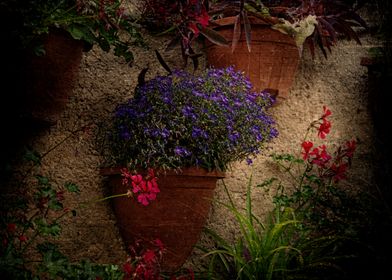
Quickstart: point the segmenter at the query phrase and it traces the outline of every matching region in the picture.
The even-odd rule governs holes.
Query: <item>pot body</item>
[[[25,111],[35,119],[52,123],[56,122],[65,108],[73,89],[74,84],[77,79],[83,52],[83,42],[72,38],[70,34],[60,29],[52,29],[44,41],[45,55],[41,56],[29,56],[27,61],[26,76]]]
[[[173,272],[181,268],[181,267],[189,256],[198,240],[203,229],[208,216],[217,180],[224,177],[224,174],[220,172],[207,172],[206,170],[197,168],[185,168],[181,173],[177,173],[170,171],[158,176],[158,185],[161,192],[157,194],[157,198],[148,205],[144,206],[137,202],[135,198],[121,197],[113,199],[113,207],[119,229],[126,246],[132,245],[135,241],[144,240],[148,244],[151,240],[160,239],[164,245],[165,249],[161,266],[162,270],[168,272]],[[127,192],[127,187],[122,185],[122,179],[119,169],[107,169],[102,172],[103,175],[107,175],[108,182],[114,194],[119,194]]]
[[[278,101],[287,98],[295,77],[299,63],[300,55],[299,50],[293,38],[276,30],[272,29],[270,25],[256,18],[250,17],[251,29],[251,52],[248,51],[243,25],[241,25],[241,36],[234,51],[230,48],[216,45],[209,42],[206,43],[207,63],[211,66],[217,68],[233,66],[238,70],[243,71],[249,78],[255,90],[259,91],[266,90],[278,95]],[[214,21],[218,25],[213,28],[226,38],[230,45],[232,42],[235,17],[229,17]]]

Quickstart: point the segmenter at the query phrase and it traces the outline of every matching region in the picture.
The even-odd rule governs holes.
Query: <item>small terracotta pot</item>
[[[77,78],[82,57],[84,45],[82,41],[73,39],[70,34],[60,29],[52,29],[44,41],[45,55],[41,56],[29,56],[26,69],[26,81],[25,110],[28,113],[35,119],[52,123],[56,122],[65,108],[72,93],[73,87]]]
[[[300,56],[299,51],[294,40],[289,36],[271,28],[271,25],[257,18],[250,17],[251,29],[251,52],[248,51],[243,24],[241,37],[233,53],[231,48],[219,46],[210,42],[206,42],[207,61],[209,65],[218,68],[231,66],[232,65],[238,70],[244,71],[249,78],[253,85],[255,90],[267,90],[277,93],[279,99],[286,99],[295,77],[299,63]],[[215,25],[214,30],[218,31],[231,45],[233,36],[234,23],[236,17],[228,17],[214,21]]]
[[[173,272],[179,270],[191,253],[200,236],[208,216],[216,184],[218,179],[224,178],[224,172],[208,172],[204,169],[194,168],[184,168],[181,173],[170,171],[158,176],[158,184],[160,191],[156,199],[145,207],[132,198],[124,197],[114,198],[112,202],[119,229],[126,246],[134,245],[135,240],[145,240],[146,244],[155,239],[160,239],[166,248],[160,268],[165,272]],[[114,194],[127,193],[127,188],[122,183],[120,168],[102,169],[101,174],[107,176],[109,186]]]

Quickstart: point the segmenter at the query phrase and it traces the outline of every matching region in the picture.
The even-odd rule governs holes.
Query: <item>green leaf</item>
[[[37,151],[31,150],[26,150],[24,157],[27,160],[32,162],[36,165],[40,165],[41,163],[41,156]]]
[[[67,182],[67,184],[66,182],[64,186],[69,192],[76,193],[80,193],[80,189],[79,189],[78,185],[75,184],[71,182]]]
[[[39,184],[44,186],[48,186],[49,184],[49,179],[47,177],[39,175],[37,175],[35,176],[38,181]]]
[[[44,235],[48,235],[57,236],[61,233],[61,229],[60,225],[55,222],[51,223],[53,224],[48,224],[46,220],[47,219],[41,218],[34,221],[38,228],[38,231]]]
[[[48,208],[52,210],[59,211],[57,210],[62,210],[63,208],[63,204],[58,201],[55,199],[51,199],[48,204]]]
[[[270,186],[274,181],[279,180],[275,177],[274,177],[267,179],[261,183],[255,186],[258,187],[263,187]]]

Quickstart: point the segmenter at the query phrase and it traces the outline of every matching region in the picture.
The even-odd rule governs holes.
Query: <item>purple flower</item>
[[[208,138],[208,136],[207,132],[202,129],[198,127],[193,127],[192,132],[192,137],[195,138],[201,137],[204,138]]]
[[[188,106],[183,107],[182,112],[185,117],[190,118],[194,120],[198,119],[197,118],[193,111],[193,108],[192,107],[187,105]]]
[[[240,137],[240,134],[238,132],[234,132],[228,135],[229,140],[233,143],[237,142]]]
[[[191,152],[186,149],[185,147],[177,146],[176,146],[174,150],[174,153],[178,156],[183,157],[187,157],[191,155]]]
[[[252,162],[251,158],[261,151],[264,143],[278,136],[273,118],[267,112],[272,100],[269,94],[264,92],[254,92],[248,78],[232,67],[221,69],[208,68],[197,76],[183,70],[175,70],[170,76],[157,76],[138,88],[133,98],[118,106],[113,116],[113,126],[115,130],[111,134],[110,139],[116,159],[132,167],[139,165],[182,167],[196,165],[209,168],[218,168],[225,170],[233,159],[245,160],[248,164]]]

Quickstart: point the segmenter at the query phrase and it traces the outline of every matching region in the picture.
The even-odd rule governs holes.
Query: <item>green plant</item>
[[[70,193],[79,194],[81,189],[75,184],[69,181],[62,186],[56,185],[51,178],[41,175],[41,170],[43,159],[55,150],[76,133],[88,130],[88,126],[78,129],[43,153],[31,150],[26,150],[23,159],[27,165],[19,171],[22,175],[6,185],[1,185],[2,190],[7,190],[0,194],[0,275],[4,280],[13,279],[35,280],[44,279],[96,279],[114,280],[137,279],[193,279],[193,271],[181,271],[177,274],[165,275],[161,272],[160,262],[165,246],[159,239],[151,241],[152,245],[148,248],[144,246],[145,242],[138,242],[130,248],[127,259],[121,264],[102,264],[94,263],[86,259],[71,261],[68,256],[63,254],[56,243],[56,238],[60,237],[62,230],[62,219],[69,215],[76,219],[78,209],[87,207],[92,203],[102,202],[114,197],[123,196],[133,197],[137,195],[140,203],[156,198],[142,191],[148,185],[154,185],[155,190],[159,191],[152,170],[145,179],[140,174],[133,175],[123,169],[124,182],[130,189],[127,193],[91,200],[81,204],[74,209],[66,207],[65,199]]]
[[[134,97],[123,103],[118,105],[102,134],[104,140],[103,151],[107,157],[109,164],[122,165],[134,170],[141,168],[166,169],[174,169],[193,166],[197,166],[208,169],[226,170],[232,161],[247,159],[250,163],[252,156],[262,151],[266,143],[277,136],[273,120],[267,111],[273,102],[269,94],[252,92],[250,82],[240,73],[231,67],[224,69],[205,69],[200,75],[193,75],[184,71],[173,71],[170,75],[157,77],[137,87]]]
[[[0,2],[1,18],[2,25],[6,31],[5,37],[10,45],[10,49],[13,48],[28,50],[39,55],[43,55],[45,51],[43,44],[46,35],[54,31],[54,29],[62,29],[69,33],[74,39],[83,41],[86,45],[86,49],[90,49],[93,45],[97,45],[103,50],[107,52],[112,49],[115,55],[123,57],[128,62],[132,62],[133,56],[130,47],[135,44],[141,44],[142,40],[135,23],[136,19],[132,18],[124,0],[77,0],[67,1],[63,0],[27,1],[21,2],[14,0]]]
[[[250,178],[247,187],[246,208],[243,210],[236,207],[225,184],[224,188],[229,199],[229,204],[218,202],[222,206],[227,208],[234,216],[240,230],[240,234],[234,243],[226,240],[210,228],[206,230],[208,235],[216,242],[216,249],[199,248],[205,252],[204,257],[210,257],[208,272],[208,279],[326,279],[340,270],[333,262],[342,256],[335,255],[335,248],[340,239],[332,236],[317,237],[312,230],[305,225],[304,221],[296,217],[294,210],[287,207],[276,207],[269,214],[265,222],[253,214],[251,196],[252,178]]]
[[[338,184],[346,178],[348,170],[351,165],[356,147],[356,140],[346,141],[343,145],[339,146],[331,154],[326,145],[315,146],[313,142],[307,140],[308,136],[311,131],[316,131],[319,138],[323,140],[330,131],[332,125],[329,118],[332,113],[329,109],[324,106],[323,113],[320,118],[313,121],[309,126],[302,142],[300,155],[286,154],[272,154],[272,160],[283,170],[281,178],[272,178],[259,185],[269,190],[274,186],[276,191],[274,195],[274,203],[278,206],[291,207],[296,210],[297,214],[308,221],[312,222],[320,228],[330,229],[334,227],[336,232],[340,228],[339,233],[348,233],[351,229],[347,224],[353,224],[352,217],[358,216],[362,210],[359,200],[366,197],[360,197],[360,192],[353,191]]]

